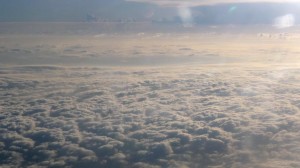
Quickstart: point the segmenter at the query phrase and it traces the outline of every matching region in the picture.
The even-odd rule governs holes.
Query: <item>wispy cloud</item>
[[[178,0],[127,0],[125,1],[130,1],[148,3],[153,3],[158,5],[167,6],[195,6],[208,5],[212,5],[228,3],[257,3],[261,2],[272,3],[295,3],[300,2],[299,0],[184,0],[186,1]]]

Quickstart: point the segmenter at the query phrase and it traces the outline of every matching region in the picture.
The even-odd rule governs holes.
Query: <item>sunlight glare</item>
[[[232,6],[228,9],[228,13],[232,13],[237,10],[237,6]]]
[[[295,25],[295,18],[293,14],[287,14],[282,16],[281,16],[274,19],[274,23],[273,26],[275,26],[275,27],[280,29],[285,28],[291,27]]]
[[[193,18],[192,13],[189,7],[186,7],[182,6],[184,7],[179,7],[178,10],[179,15],[183,23],[183,26],[186,27],[193,27]]]

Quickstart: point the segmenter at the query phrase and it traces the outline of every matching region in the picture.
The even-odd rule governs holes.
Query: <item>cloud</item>
[[[127,0],[125,1],[130,1],[146,3],[151,3],[163,6],[182,6],[189,7],[194,6],[211,5],[221,4],[232,3],[297,3],[300,1],[296,0],[188,0],[184,1],[176,0]]]
[[[280,69],[234,66],[227,66],[202,65],[202,66],[150,68],[135,69],[118,67],[111,68],[91,67],[69,67],[63,68],[47,66],[30,67],[32,66],[8,67],[0,68],[0,82],[5,83],[0,89],[0,103],[2,107],[0,122],[0,164],[4,167],[152,167],[267,167],[276,167],[279,162],[281,167],[296,167],[300,165],[299,158],[299,125],[300,104],[298,100],[300,72],[299,68],[289,69]],[[11,72],[6,74],[1,72]]]

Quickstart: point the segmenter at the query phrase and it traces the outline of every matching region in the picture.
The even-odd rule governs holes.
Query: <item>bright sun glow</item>
[[[183,23],[183,26],[186,27],[192,27],[193,25],[193,18],[192,13],[189,7],[179,7],[178,9],[178,13]]]
[[[286,15],[278,17],[274,20],[274,26],[277,28],[286,28],[291,27],[295,25],[295,18],[293,14],[286,14]]]

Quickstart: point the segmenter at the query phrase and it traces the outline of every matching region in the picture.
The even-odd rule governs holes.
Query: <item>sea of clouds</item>
[[[198,168],[204,167],[219,168],[224,167],[247,168],[251,167],[262,168],[300,167],[299,157],[300,135],[300,68],[272,66],[228,65],[224,66],[210,65],[183,67],[184,66],[136,68],[65,67],[59,66],[25,66],[1,67],[0,73],[0,167],[109,167],[113,168],[122,167],[153,168],[159,167]]]

